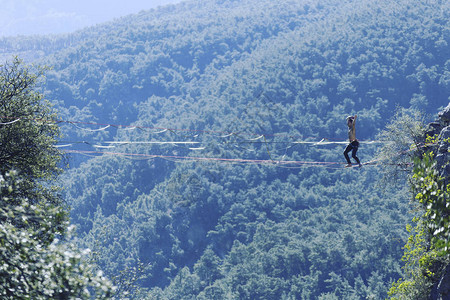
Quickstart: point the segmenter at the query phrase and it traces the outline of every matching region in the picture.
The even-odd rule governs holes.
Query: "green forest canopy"
[[[357,136],[362,140],[374,139],[399,107],[419,109],[432,114],[448,103],[450,87],[449,28],[449,5],[442,1],[415,3],[408,1],[248,1],[194,1],[140,13],[69,35],[50,38],[2,39],[3,57],[17,52],[52,67],[45,86],[46,95],[59,110],[61,119],[89,123],[133,125],[142,127],[180,129],[160,133],[156,130],[127,130],[114,127],[94,132],[99,126],[63,123],[64,140],[75,145],[74,150],[95,150],[89,145],[113,141],[196,141],[206,146],[204,150],[191,150],[185,146],[136,144],[119,146],[110,151],[153,155],[315,161],[342,161],[343,146],[313,147],[292,143],[300,139],[345,141],[346,137],[345,116],[358,113]],[[132,293],[165,298],[204,298],[293,299],[385,297],[390,283],[401,276],[401,251],[406,235],[404,225],[409,220],[406,190],[401,186],[384,190],[377,185],[380,175],[375,167],[367,167],[357,171],[323,168],[286,168],[256,165],[188,162],[180,163],[158,159],[136,160],[104,155],[96,158],[71,158],[72,167],[64,178],[65,198],[72,207],[72,223],[77,225],[81,244],[94,249],[99,266],[112,278],[125,269],[143,265],[136,284],[145,290],[134,289]],[[373,158],[377,145],[366,145],[359,152],[363,162]],[[240,133],[225,140],[207,132]],[[265,143],[247,143],[257,133],[264,134]]]

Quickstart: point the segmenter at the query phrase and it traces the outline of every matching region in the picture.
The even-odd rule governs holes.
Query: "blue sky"
[[[138,12],[142,10],[147,10],[158,6],[181,2],[181,0],[0,0],[0,37],[7,36],[41,34],[68,33],[89,26],[109,21],[119,17]]]

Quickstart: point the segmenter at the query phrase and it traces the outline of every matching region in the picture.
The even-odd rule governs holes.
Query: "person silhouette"
[[[345,149],[344,152],[344,156],[348,164],[347,163],[346,167],[351,167],[352,165],[351,161],[348,154],[351,150],[352,152],[352,158],[356,161],[360,168],[362,166],[359,159],[356,155],[357,151],[358,151],[359,143],[356,137],[355,127],[357,115],[353,115],[355,116],[348,116],[346,120],[347,120],[348,132],[349,143]]]

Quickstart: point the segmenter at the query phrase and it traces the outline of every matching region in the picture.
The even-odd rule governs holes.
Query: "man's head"
[[[352,126],[354,120],[354,116],[349,116],[345,119],[347,120],[347,124],[349,127]]]

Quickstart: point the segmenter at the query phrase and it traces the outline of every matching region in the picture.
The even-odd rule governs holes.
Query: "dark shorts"
[[[359,142],[356,140],[352,142],[348,145],[351,145],[352,147],[357,149],[359,146]]]
[[[358,152],[359,142],[356,140],[348,144],[344,151],[344,155],[348,163],[351,164],[348,154],[351,150],[352,152],[352,156],[356,161],[359,165],[360,162],[357,156],[356,157],[357,150]]]

